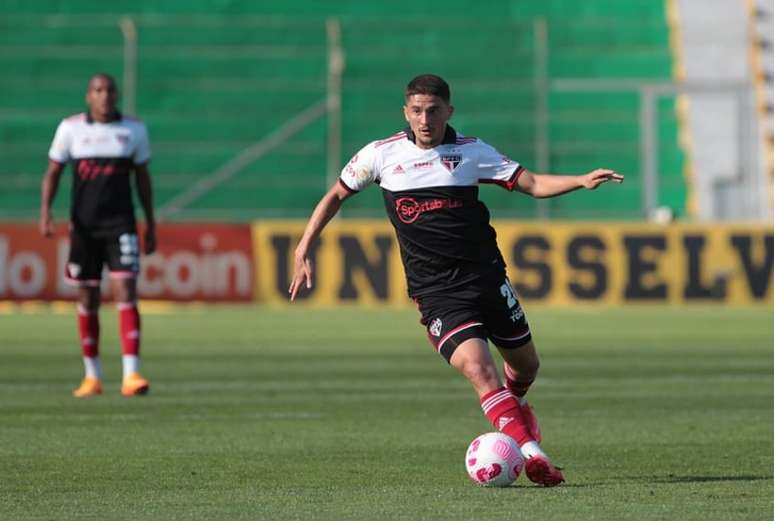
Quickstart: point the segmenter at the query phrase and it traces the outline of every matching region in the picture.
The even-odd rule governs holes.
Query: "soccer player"
[[[312,288],[313,270],[309,256],[310,247],[345,200],[373,183],[380,184],[388,217],[395,228],[408,285],[409,295],[417,304],[432,346],[471,382],[484,413],[495,428],[512,437],[520,446],[529,480],[545,486],[556,486],[565,479],[540,446],[541,435],[536,418],[525,397],[537,374],[539,361],[526,316],[506,275],[505,262],[497,246],[495,230],[489,225],[489,212],[478,196],[479,183],[493,183],[511,191],[516,190],[538,198],[557,196],[580,188],[593,189],[608,181],[621,182],[624,177],[611,170],[598,169],[584,175],[563,176],[532,173],[478,138],[464,136],[447,124],[453,113],[448,83],[436,75],[420,75],[407,84],[403,113],[410,128],[364,146],[346,165],[339,178],[316,206],[295,251],[294,271],[288,293],[293,301],[301,287]],[[489,339],[504,359],[504,386],[488,347]]]
[[[97,74],[89,80],[86,95],[87,112],[66,118],[59,124],[49,151],[49,163],[42,182],[39,229],[43,236],[53,236],[54,227],[51,205],[57,191],[60,176],[68,162],[73,164],[73,177],[70,213],[70,250],[64,280],[78,287],[78,323],[85,375],[79,387],[72,392],[77,398],[102,394],[102,375],[99,354],[99,318],[101,274],[105,263],[109,269],[113,297],[118,309],[123,369],[121,392],[124,396],[142,395],[149,391],[149,382],[139,374],[140,317],[137,305],[136,279],[139,272],[139,248],[129,175],[134,171],[137,191],[146,217],[144,252],[150,255],[156,248],[155,222],[153,209],[151,183],[147,163],[151,157],[147,130],[141,121],[122,115],[117,109],[118,92],[114,78],[106,74]]]

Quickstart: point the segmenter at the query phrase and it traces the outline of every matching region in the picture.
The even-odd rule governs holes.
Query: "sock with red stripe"
[[[534,440],[526,426],[516,399],[506,387],[500,387],[480,397],[481,406],[485,414],[490,422],[495,428],[514,439],[520,447]]]
[[[77,306],[78,316],[78,323],[80,342],[86,376],[99,379],[101,378],[101,368],[99,358],[99,344],[100,328],[98,311],[89,310],[80,304]]]
[[[526,379],[517,373],[518,372],[508,364],[504,362],[503,366],[506,386],[519,401],[519,403],[523,405],[524,401],[524,397],[534,381],[534,378]]]
[[[524,458],[528,459],[534,456],[541,456],[547,458],[539,444],[532,436],[527,426],[516,398],[506,387],[501,387],[488,393],[481,397],[481,405],[485,414],[493,426],[516,441]]]
[[[119,317],[119,325],[122,350],[123,372],[124,378],[133,373],[137,373],[139,369],[140,333],[140,317],[136,302],[130,302],[128,303],[118,303]]]

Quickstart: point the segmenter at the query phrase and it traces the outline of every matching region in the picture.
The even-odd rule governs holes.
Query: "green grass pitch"
[[[523,476],[509,489],[479,489],[465,474],[463,459],[468,442],[490,429],[468,384],[429,348],[415,311],[244,307],[180,308],[144,316],[144,372],[153,385],[149,397],[127,399],[117,395],[120,372],[115,313],[108,305],[102,311],[103,365],[106,375],[106,395],[79,401],[69,395],[82,374],[73,311],[0,314],[0,520],[156,519],[361,520],[757,520],[772,519],[774,508],[774,313],[773,309],[673,308],[654,307],[553,309],[527,308],[542,361],[541,374],[530,395],[541,422],[546,450],[565,468],[566,485],[551,489],[536,488]]]

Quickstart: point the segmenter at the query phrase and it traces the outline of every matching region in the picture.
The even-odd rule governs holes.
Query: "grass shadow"
[[[608,479],[597,481],[591,481],[578,483],[566,482],[560,485],[561,488],[575,488],[579,489],[603,487],[614,485],[628,483],[674,484],[685,483],[707,483],[730,482],[741,482],[774,481],[774,476],[764,475],[718,476],[702,476],[698,475],[684,476],[670,475],[664,476],[619,477],[612,479]],[[517,486],[522,490],[526,489],[541,490],[546,488],[537,485],[525,484],[521,484]]]
[[[653,476],[640,479],[654,483],[672,484],[677,483],[696,483],[719,482],[742,482],[763,481],[774,480],[774,476],[756,475],[726,476],[702,476],[698,475],[690,476],[679,476],[670,474],[666,476]]]

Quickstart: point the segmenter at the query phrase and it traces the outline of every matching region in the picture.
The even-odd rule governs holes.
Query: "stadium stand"
[[[457,112],[452,122],[464,134],[479,136],[534,170],[540,162],[536,154],[536,112],[540,90],[536,19],[545,21],[548,38],[546,70],[549,79],[671,81],[672,63],[664,2],[607,0],[523,2],[493,2],[489,10],[467,0],[448,0],[444,17],[428,16],[430,3],[397,1],[385,15],[385,6],[356,3],[329,8],[310,1],[296,2],[293,7],[265,7],[244,2],[216,3],[199,0],[189,2],[186,13],[159,11],[155,1],[122,2],[79,13],[80,2],[69,2],[66,8],[52,0],[33,3],[9,2],[0,7],[0,67],[13,73],[0,77],[0,184],[0,218],[34,218],[37,213],[39,181],[53,129],[60,118],[81,110],[86,79],[95,71],[109,71],[122,79],[123,41],[116,12],[130,13],[138,31],[137,110],[151,131],[157,204],[161,206],[326,96],[327,63],[326,20],[332,16],[339,20],[346,63],[342,80],[342,163],[368,141],[386,136],[403,127],[400,111],[402,87],[415,74],[434,71],[450,80]],[[495,217],[637,219],[642,217],[639,145],[639,99],[636,90],[602,89],[580,92],[548,91],[548,169],[557,173],[575,173],[605,165],[626,174],[627,180],[612,199],[600,191],[539,203],[525,197],[517,198],[493,187],[482,188]],[[323,116],[183,209],[173,219],[241,220],[305,216],[326,187],[326,122]],[[684,215],[686,193],[673,99],[663,99],[658,108],[660,203]],[[377,189],[356,198],[344,208],[344,216],[380,216],[382,201]],[[67,206],[65,185],[56,206]],[[480,16],[468,16],[475,7]]]
[[[679,41],[681,56],[678,62],[678,77],[689,87],[681,104],[685,117],[683,128],[688,156],[687,175],[691,180],[692,195],[689,205],[692,215],[701,220],[742,220],[765,219],[768,213],[767,187],[769,183],[764,173],[762,147],[762,115],[756,102],[756,79],[759,60],[752,12],[741,2],[727,2],[723,0],[707,0],[700,2],[681,0],[673,3],[679,6],[680,30],[675,39]]]
[[[757,88],[759,107],[763,115],[764,152],[765,167],[768,173],[769,189],[769,213],[774,216],[774,35],[774,0],[753,0],[752,5],[754,25],[756,33],[754,44],[757,48],[752,51],[755,70],[755,78]]]

